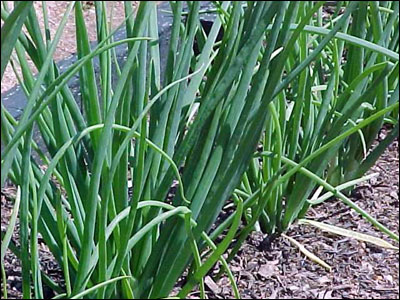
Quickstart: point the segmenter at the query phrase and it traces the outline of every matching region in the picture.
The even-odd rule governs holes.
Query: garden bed
[[[334,298],[399,299],[399,257],[397,251],[387,250],[354,240],[323,233],[313,227],[294,225],[287,235],[294,238],[333,267],[333,271],[329,272],[309,260],[282,236],[274,242],[270,251],[261,251],[257,248],[264,237],[259,233],[254,233],[249,237],[236,258],[229,264],[237,281],[242,299],[280,298],[329,299]],[[396,233],[399,233],[399,154],[398,141],[394,141],[370,172],[379,172],[379,176],[357,187],[353,193],[352,198],[359,205]],[[307,217],[344,228],[386,238],[350,209],[338,200],[330,200],[310,211]],[[14,255],[6,253],[6,269],[8,280],[9,298],[21,298],[21,269],[18,261]],[[219,270],[218,265],[206,279],[207,294],[209,298],[228,299],[233,297],[228,278],[224,275],[219,281],[215,282],[212,278]],[[61,271],[50,253],[42,243],[41,254],[41,263],[45,272],[55,279],[61,280],[62,276]],[[2,191],[1,200],[1,224],[4,231],[13,206],[10,200],[16,188],[10,187]],[[199,298],[199,292],[193,292],[189,298]],[[18,241],[17,231],[12,240]],[[49,290],[47,296],[53,296]],[[382,131],[381,138],[386,132]]]
[[[399,299],[399,256],[397,251],[387,250],[354,240],[325,233],[313,227],[294,225],[286,235],[294,238],[319,257],[332,266],[332,272],[328,272],[318,265],[310,261],[283,237],[275,241],[270,252],[261,252],[257,249],[262,237],[259,233],[253,233],[242,248],[237,258],[231,263],[231,267],[239,286],[242,298],[247,299],[268,299],[290,298],[319,299],[343,298],[364,299]],[[389,148],[370,172],[379,172],[379,176],[370,182],[358,186],[351,197],[359,205],[395,232],[399,233],[399,156],[398,141],[395,141]],[[308,218],[321,221],[344,228],[384,238],[383,234],[376,230],[368,223],[339,200],[332,200],[317,207],[308,214]],[[209,298],[233,298],[229,285],[229,279],[224,277],[211,289]]]
[[[3,290],[12,298],[34,297],[49,299],[65,291],[65,297],[128,298],[162,298],[168,295],[194,299],[204,298],[204,291],[195,286],[204,278],[207,298],[229,299],[235,296],[228,276],[217,262],[221,255],[231,254],[230,268],[242,298],[353,298],[399,298],[399,250],[387,250],[367,243],[329,234],[296,220],[303,218],[313,191],[315,201],[323,188],[343,200],[331,199],[308,209],[307,219],[382,238],[371,242],[385,246],[384,240],[398,247],[399,217],[399,158],[398,137],[398,46],[393,43],[399,37],[383,28],[398,28],[398,6],[351,2],[331,11],[321,3],[305,2],[301,5],[271,2],[244,7],[213,4],[220,16],[209,31],[202,23],[210,12],[198,2],[186,7],[176,4],[170,7],[142,1],[134,18],[133,10],[125,26],[114,34],[113,49],[101,49],[102,37],[95,42],[93,1],[70,3],[63,19],[71,27],[60,28],[54,38],[56,44],[64,29],[67,33],[60,53],[47,50],[59,70],[64,71],[80,57],[89,62],[91,53],[101,56],[69,73],[58,87],[59,98],[48,95],[60,77],[49,69],[45,51],[38,51],[35,57],[24,43],[30,61],[19,55],[17,61],[36,84],[13,88],[2,96],[2,171],[1,213],[2,249],[21,249],[21,257],[1,252],[8,284]],[[340,184],[363,175],[376,163],[369,173],[379,173],[356,187],[348,199]],[[95,19],[106,29],[109,8],[96,2]],[[36,22],[27,22],[26,27],[39,49],[44,49]],[[14,45],[13,19],[8,16],[2,27]],[[201,260],[196,246],[203,246],[202,239],[212,248]],[[388,47],[379,46],[375,36],[381,30],[385,35]],[[291,12],[299,13],[296,22],[280,32],[279,27],[292,20]],[[30,7],[21,3],[16,12],[22,20]],[[74,55],[74,26],[82,42]],[[303,255],[307,250],[321,259],[321,266]],[[120,18],[133,7],[114,6]],[[138,38],[141,42],[136,47],[136,41],[118,41],[125,36]],[[14,205],[17,185],[21,187],[22,195]],[[24,109],[27,98],[38,105]],[[40,86],[47,87],[43,97],[38,98]],[[200,21],[205,34],[195,34]],[[30,65],[33,60],[40,71],[39,76]],[[372,143],[379,145],[376,150],[366,153]],[[61,7],[48,5],[55,14]],[[216,245],[207,239],[205,232],[209,232]],[[48,26],[54,26],[51,13]],[[93,53],[99,49],[108,55]],[[39,268],[46,276],[37,276]],[[128,45],[133,46],[127,59]],[[12,216],[13,207],[20,212]],[[260,227],[265,234],[253,230]],[[133,275],[131,280],[121,274]],[[353,37],[365,35],[365,40]]]

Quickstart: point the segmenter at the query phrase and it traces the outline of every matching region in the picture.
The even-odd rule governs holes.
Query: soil
[[[262,233],[253,233],[247,240],[236,257],[230,264],[243,299],[275,299],[279,298],[330,299],[344,298],[361,299],[399,299],[399,252],[383,249],[363,242],[326,233],[309,226],[295,224],[287,234],[305,246],[306,248],[332,266],[333,271],[329,272],[307,258],[285,238],[281,237],[274,241],[269,251],[259,251],[259,245],[263,239]],[[352,200],[393,231],[399,233],[399,154],[398,141],[394,141],[389,147],[370,172],[378,172],[379,176],[358,186],[353,192]],[[384,235],[338,200],[334,199],[325,202],[309,211],[307,218],[387,239]],[[21,298],[21,269],[18,259],[8,251],[5,258],[9,298]],[[213,278],[219,271],[221,266],[217,265],[205,280],[208,298],[225,299],[234,298],[227,276],[214,282]],[[16,188],[10,187],[3,190],[1,196],[1,231],[5,231],[12,209],[12,199]],[[56,281],[61,282],[62,274],[50,253],[42,243],[40,250],[42,268]],[[194,292],[188,296],[192,299],[199,298],[199,292]],[[12,240],[18,244],[18,234],[16,230]],[[48,291],[48,297],[53,296]]]

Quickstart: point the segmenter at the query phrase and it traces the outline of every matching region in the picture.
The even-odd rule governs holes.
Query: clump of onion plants
[[[1,78],[8,63],[15,68],[28,103],[17,121],[1,103],[1,139],[4,146],[1,157],[1,186],[9,180],[19,187],[9,228],[2,236],[2,267],[6,248],[11,249],[22,262],[23,298],[44,299],[44,285],[53,290],[59,299],[100,298],[154,299],[168,297],[180,277],[187,271],[186,280],[177,297],[184,298],[198,284],[204,298],[203,278],[219,260],[231,281],[236,297],[240,297],[233,277],[223,256],[234,239],[243,240],[258,221],[266,232],[284,231],[305,209],[310,191],[318,184],[353,205],[335,186],[363,174],[382,150],[377,150],[356,166],[345,165],[342,160],[361,156],[359,143],[367,148],[386,117],[398,124],[390,113],[398,108],[398,55],[392,45],[393,28],[398,25],[398,6],[365,5],[360,2],[351,2],[327,23],[320,18],[322,2],[214,2],[216,18],[210,30],[204,31],[200,23],[200,2],[169,2],[172,19],[166,65],[161,65],[156,2],[144,1],[133,7],[130,1],[125,1],[124,39],[114,40],[115,29],[110,23],[111,12],[104,2],[95,1],[97,40],[95,47],[90,44],[81,1],[70,2],[54,35],[50,36],[46,3],[43,2],[43,25],[37,16],[31,1],[15,3],[13,7],[2,6],[1,53]],[[54,56],[67,21],[73,14],[76,22],[77,60],[62,72],[56,65]],[[39,235],[63,271],[63,284],[55,282],[41,266],[38,248]],[[234,213],[216,229],[210,230],[226,202],[233,198]],[[18,213],[20,223],[20,246],[15,245],[11,239]],[[78,74],[80,96],[76,99],[67,83]],[[116,60],[116,46],[127,47],[127,58],[122,64]],[[342,53],[349,55],[357,64],[342,64]],[[37,130],[46,149],[37,145],[33,136]],[[32,61],[39,73],[34,76],[28,62]],[[368,220],[384,229],[380,224],[364,213]],[[225,234],[222,241],[217,239],[221,231]],[[327,168],[329,181],[323,180]]]
[[[290,84],[283,89],[269,105],[260,144],[235,194],[238,199],[242,199],[250,210],[247,217],[247,226],[241,233],[241,241],[256,227],[267,234],[264,244],[267,248],[274,238],[285,232],[293,222],[300,219],[300,223],[312,225],[328,232],[358,238],[387,248],[397,248],[381,240],[304,218],[310,206],[319,204],[332,197],[337,197],[397,243],[398,235],[392,232],[347,197],[349,189],[361,182],[368,180],[378,174],[365,175],[388,146],[398,137],[399,65],[398,42],[399,6],[397,2],[363,2],[344,4],[338,2],[334,13],[328,17],[323,17],[323,6],[319,8],[314,18],[305,18],[315,4],[303,3],[291,4],[297,12],[290,27],[295,30],[307,19],[306,24],[294,43],[286,62],[285,71],[289,74],[283,76],[283,82],[291,78],[290,72],[302,66],[305,62],[309,63]],[[370,150],[381,128],[386,124],[391,128],[386,137]],[[326,45],[312,63],[308,60],[325,40]],[[337,27],[341,28],[329,42],[325,38]],[[339,13],[344,8],[344,14]]]

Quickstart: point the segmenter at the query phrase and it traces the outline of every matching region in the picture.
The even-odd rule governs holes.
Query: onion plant
[[[46,2],[43,2],[43,25],[37,16],[31,2],[16,2],[12,10],[5,3],[0,13],[4,23],[1,34],[1,76],[8,62],[15,69],[28,102],[18,121],[1,105],[1,139],[4,146],[1,157],[1,186],[10,180],[21,189],[15,202],[14,217],[18,212],[20,223],[20,242],[17,246],[11,239],[15,216],[2,239],[2,265],[5,249],[10,248],[21,260],[24,298],[44,299],[43,286],[50,287],[60,298],[109,298],[152,299],[168,297],[182,274],[187,277],[177,296],[183,299],[198,284],[204,297],[203,278],[219,260],[228,274],[237,298],[238,291],[223,255],[233,240],[242,241],[257,223],[268,233],[282,232],[308,208],[310,193],[318,184],[342,199],[392,236],[397,237],[356,206],[334,186],[363,175],[395,135],[394,133],[363,160],[365,153],[386,118],[397,124],[395,112],[398,106],[398,44],[394,42],[398,20],[398,4],[349,2],[327,22],[321,18],[323,2],[251,1],[214,2],[216,17],[211,29],[205,32],[200,24],[200,2],[170,2],[172,20],[166,65],[161,65],[156,2],[144,1],[134,8],[129,0],[125,2],[125,21],[114,30],[106,2],[95,1],[97,44],[92,46],[89,39],[81,2],[70,2],[53,37],[49,35]],[[63,72],[53,59],[68,18],[73,15],[76,23],[77,60]],[[40,236],[62,269],[64,282],[54,282],[40,264],[38,241]],[[217,227],[212,227],[224,206],[230,199],[235,208],[233,214]],[[79,75],[79,97],[75,97],[68,85],[70,78]],[[128,56],[122,64],[116,60],[116,46],[125,45]],[[115,30],[125,27],[126,38],[114,41]],[[38,145],[33,137],[37,130],[44,145]],[[33,62],[39,73],[34,76],[28,62]],[[341,61],[345,52],[347,63]],[[224,232],[223,240],[216,239]]]
[[[308,24],[295,42],[286,62],[287,79],[292,70],[300,67],[323,42],[322,38],[343,22],[340,32],[336,33],[336,38],[329,41],[316,59],[299,73],[298,77],[270,103],[259,147],[235,194],[238,199],[249,201],[248,226],[240,233],[243,240],[255,224],[268,235],[265,241],[265,247],[277,236],[286,231],[294,221],[305,216],[309,208],[335,196],[354,209],[379,229],[398,242],[398,236],[346,197],[347,191],[354,185],[371,177],[363,177],[393,140],[398,137],[399,130],[397,109],[399,98],[399,49],[398,40],[399,6],[397,2],[358,2],[350,19],[344,21],[344,16],[336,17],[343,4],[339,2],[335,14],[324,21],[322,7],[317,11],[317,18],[305,19],[313,4],[301,2],[291,28],[297,28],[305,20]],[[393,125],[385,139],[370,149],[384,123]],[[326,189],[326,194],[320,195]]]

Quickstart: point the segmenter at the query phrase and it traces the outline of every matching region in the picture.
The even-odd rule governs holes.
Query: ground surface
[[[254,233],[246,242],[238,256],[230,265],[239,287],[243,299],[272,299],[293,298],[316,299],[348,298],[357,299],[399,299],[399,251],[386,250],[355,240],[325,233],[313,227],[296,225],[286,234],[303,244],[309,250],[333,267],[332,273],[327,271],[304,256],[284,238],[280,238],[274,243],[271,252],[260,252],[257,247],[263,238],[259,233]],[[352,200],[396,233],[399,234],[399,154],[398,141],[394,141],[370,172],[378,172],[379,176],[359,186],[353,193]],[[307,218],[313,219],[344,228],[368,234],[387,239],[361,217],[338,200],[330,200],[310,211]],[[233,297],[228,278],[224,277],[215,283],[210,277],[206,280],[209,298],[229,299]],[[193,298],[198,297],[199,293],[192,293]],[[218,273],[217,267],[214,273]]]
[[[305,257],[284,238],[279,238],[273,245],[271,251],[265,252],[256,249],[263,237],[257,232],[249,237],[239,254],[231,264],[231,268],[236,279],[243,299],[266,298],[298,298],[329,299],[334,298],[399,299],[399,257],[397,251],[385,250],[362,242],[325,233],[312,227],[296,225],[286,234],[294,238],[334,268],[330,273]],[[379,172],[379,176],[368,183],[362,184],[356,189],[352,198],[359,205],[395,232],[399,233],[399,154],[398,141],[395,141],[377,163],[371,172]],[[330,200],[310,211],[308,218],[314,219],[345,228],[377,236],[385,237],[338,200]],[[10,298],[21,298],[21,269],[15,256],[8,252],[6,256],[6,268]],[[228,278],[222,277],[217,283],[210,278],[219,270],[217,266],[207,279],[207,291],[209,298],[233,298]],[[12,208],[12,204],[8,197],[15,193],[13,187],[2,191],[1,202],[1,230],[5,230]],[[41,262],[44,270],[54,278],[60,278],[60,270],[43,244],[41,250]],[[196,298],[200,295],[195,291],[189,297]],[[14,234],[13,241],[18,241],[18,235]]]

